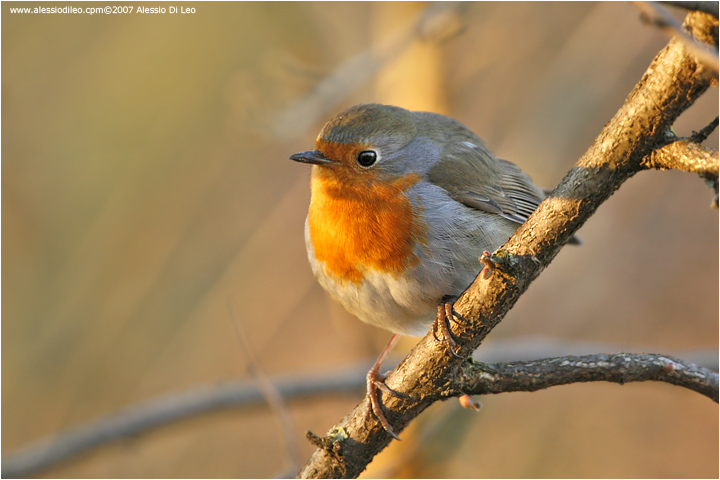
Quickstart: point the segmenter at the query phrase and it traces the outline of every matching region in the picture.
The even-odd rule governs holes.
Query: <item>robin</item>
[[[495,157],[480,138],[460,122],[440,114],[409,111],[399,107],[375,104],[361,104],[346,109],[326,123],[316,138],[315,150],[294,154],[289,159],[312,165],[310,205],[305,225],[305,241],[310,264],[315,277],[329,295],[362,321],[390,330],[394,334],[366,378],[371,409],[385,429],[397,438],[381,409],[377,389],[388,390],[379,371],[381,364],[400,335],[423,336],[432,324],[435,333],[440,330],[451,352],[457,354],[447,321],[452,318],[452,304],[446,300],[460,295],[481,271],[487,276],[491,264],[487,251],[493,251],[503,244],[537,207],[546,195],[515,164]]]

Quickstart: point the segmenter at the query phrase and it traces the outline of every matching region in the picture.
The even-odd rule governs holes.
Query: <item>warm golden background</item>
[[[36,4],[2,3],[2,454],[155,396],[199,385],[252,378],[227,308],[230,301],[265,370],[272,376],[328,371],[359,362],[370,365],[390,334],[356,321],[329,300],[311,276],[304,250],[303,225],[309,197],[309,168],[287,160],[290,154],[311,148],[320,125],[343,107],[373,101],[441,112],[459,119],[479,134],[498,155],[518,163],[543,187],[554,187],[614,113],[667,39],[657,30],[643,25],[634,6],[624,3],[469,3],[455,16],[435,12],[420,34],[412,26],[427,3],[177,3],[197,9],[193,15],[17,15],[8,8]],[[584,246],[564,250],[486,342],[540,336],[569,341],[605,343],[605,349],[662,352],[718,348],[718,212],[709,208],[712,193],[696,176],[675,172],[647,172],[627,182],[580,231]],[[378,459],[366,475],[434,477],[718,477],[718,406],[699,394],[663,384],[619,385],[598,383],[482,398],[481,414],[455,409],[457,401],[439,405],[424,413],[398,446]],[[101,448],[42,472],[47,477],[266,477],[281,474],[287,467],[276,416],[266,408],[223,411],[179,422]],[[324,433],[363,397],[361,392],[290,403],[301,460],[313,451],[302,432]],[[676,133],[687,136],[717,116],[718,92],[714,89],[676,123]],[[706,144],[718,148],[716,132]]]

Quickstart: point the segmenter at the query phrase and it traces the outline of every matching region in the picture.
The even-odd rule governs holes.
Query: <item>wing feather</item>
[[[428,180],[446,190],[453,199],[471,208],[484,212],[499,215],[511,221],[519,224],[523,223],[544,198],[544,194],[520,168],[508,161],[494,157],[481,140],[472,134],[472,137],[451,138],[442,154],[442,160],[438,161],[428,172]]]

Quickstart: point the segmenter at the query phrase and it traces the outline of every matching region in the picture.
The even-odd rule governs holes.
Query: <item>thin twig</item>
[[[398,26],[378,43],[344,62],[325,78],[316,84],[312,91],[297,100],[286,108],[275,117],[271,126],[275,138],[294,138],[304,134],[329,112],[339,102],[361,86],[373,79],[382,68],[405,51],[414,41],[430,41],[441,42],[462,28],[462,17],[460,13],[467,5],[463,2],[431,2],[424,10],[408,21]]]
[[[287,465],[287,471],[293,471],[300,463],[298,446],[296,441],[295,428],[287,405],[281,393],[261,367],[259,360],[252,347],[240,322],[233,309],[232,301],[228,298],[228,306],[231,322],[239,342],[245,353],[248,363],[248,367],[266,401],[276,413],[280,422]]]
[[[719,117],[717,117],[712,121],[705,127],[698,132],[694,132],[691,136],[691,140],[697,143],[701,143],[705,141],[709,135],[713,133],[718,126],[719,121]]]

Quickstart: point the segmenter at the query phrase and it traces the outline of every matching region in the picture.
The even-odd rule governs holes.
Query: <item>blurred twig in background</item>
[[[399,26],[381,41],[375,44],[369,49],[347,60],[331,74],[319,82],[310,93],[296,101],[277,116],[273,123],[273,136],[282,139],[294,139],[306,133],[309,128],[327,116],[330,111],[343,99],[360,86],[372,80],[382,68],[400,54],[414,41],[442,41],[455,34],[462,28],[461,13],[468,5],[464,2],[431,2],[422,12]]]
[[[682,23],[673,17],[670,12],[657,2],[651,1],[634,1],[633,3],[642,13],[642,19],[646,22],[659,28],[667,37],[671,39],[675,37],[679,38],[683,43],[698,59],[702,63],[711,68],[716,75],[718,71],[718,48],[716,44],[714,48],[707,44],[699,42],[687,33],[683,28]],[[683,9],[704,11],[711,10],[707,4],[715,4],[713,16],[717,19],[717,2],[665,2],[677,6],[684,3],[695,3],[697,7],[706,7],[701,10],[688,5],[683,5]]]
[[[229,315],[240,344],[247,359],[248,369],[257,382],[258,388],[269,405],[276,413],[279,420],[287,464],[286,472],[295,472],[300,463],[298,448],[295,438],[295,428],[287,405],[281,393],[262,368],[258,358],[254,351],[241,322],[236,315],[230,298],[228,304]]]

